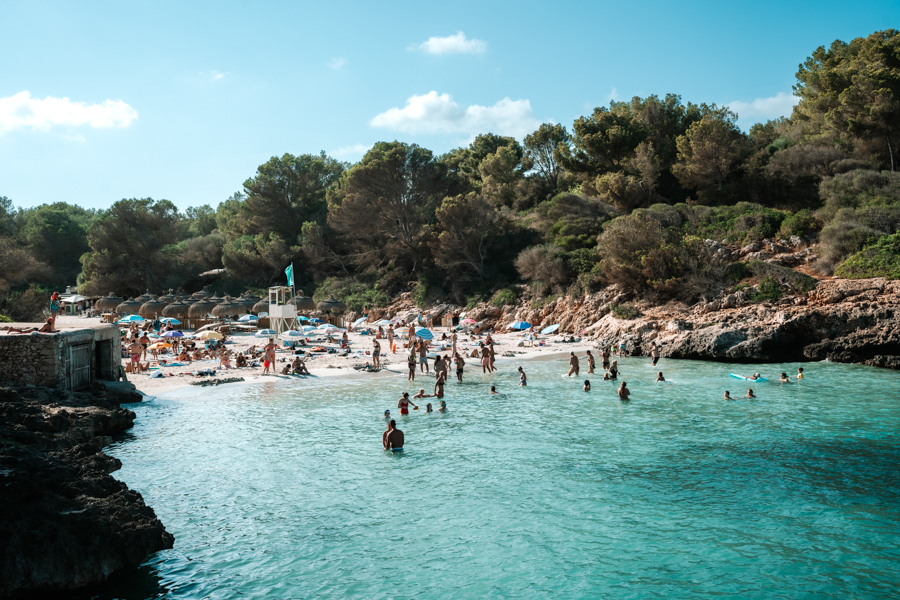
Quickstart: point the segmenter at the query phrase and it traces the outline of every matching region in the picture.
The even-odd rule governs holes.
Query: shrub
[[[752,302],[776,301],[782,297],[781,289],[777,281],[770,277],[766,277],[759,285],[757,291],[752,298]]]
[[[500,307],[506,305],[515,305],[517,298],[515,290],[507,287],[499,290],[492,296],[490,303],[495,306]]]
[[[880,238],[872,245],[855,254],[839,265],[835,272],[837,276],[853,279],[857,279],[877,277],[884,277],[888,279],[900,279],[900,233]]]
[[[788,238],[792,236],[804,236],[813,231],[817,228],[817,223],[809,209],[802,209],[796,213],[788,215],[782,222],[778,234],[781,238]]]
[[[0,314],[0,323],[10,323],[14,321],[9,317],[1,314]]]
[[[631,304],[626,303],[622,304],[616,303],[610,304],[610,310],[615,317],[624,320],[630,320],[635,319],[641,316],[641,313],[639,309]]]
[[[413,291],[413,298],[418,308],[423,308],[426,304],[429,290],[428,281],[423,275],[419,279]]]
[[[809,276],[789,268],[771,264],[760,261],[753,261],[748,264],[748,269],[751,274],[755,276],[764,278],[763,281],[770,280],[788,288],[796,293],[807,293],[816,287],[817,283],[815,279]]]
[[[521,276],[532,284],[536,284],[538,291],[537,295],[542,295],[552,287],[559,287],[567,282],[568,276],[562,249],[552,245],[541,245],[524,249],[515,260],[515,266]]]
[[[391,300],[390,296],[376,284],[352,277],[346,278],[330,278],[319,284],[312,297],[317,303],[329,297],[334,297],[344,302],[350,311],[359,311],[365,306],[380,307],[388,305]]]

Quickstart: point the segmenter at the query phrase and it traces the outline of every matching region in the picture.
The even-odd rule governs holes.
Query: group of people
[[[778,380],[779,383],[786,383],[788,384],[793,383],[790,379],[786,372],[782,372]],[[746,395],[742,398],[751,399],[758,398],[754,393],[753,389],[748,389]],[[804,379],[804,370],[802,367],[798,367],[798,371],[796,377],[797,381]],[[753,376],[746,378],[752,381],[760,380],[762,377],[760,373],[754,373]],[[724,400],[731,400],[735,399],[730,395],[730,390],[725,390],[724,395]]]

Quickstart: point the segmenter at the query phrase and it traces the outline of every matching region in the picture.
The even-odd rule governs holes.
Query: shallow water
[[[592,376],[593,392],[581,392],[582,377],[567,379],[565,361],[523,362],[530,386],[518,388],[514,362],[490,377],[468,368],[464,385],[447,384],[448,414],[424,414],[424,408],[397,420],[407,437],[405,452],[392,455],[380,450],[385,408],[399,418],[396,401],[402,391],[416,391],[402,376],[379,375],[351,381],[330,379],[188,391],[134,405],[138,423],[126,438],[109,449],[125,466],[115,475],[140,492],[176,538],[175,549],[157,554],[141,570],[116,579],[92,594],[97,598],[640,598],[896,598],[900,581],[900,386],[897,372],[830,363],[804,364],[807,379],[792,384],[754,383],[757,400],[722,401],[724,389],[742,397],[748,385],[728,377],[727,372],[796,373],[797,364],[745,366],[663,359],[656,370],[644,357],[620,360],[622,375],[633,392],[630,404],[616,400],[615,384]],[[655,371],[663,370],[669,382],[655,383]],[[505,395],[487,395],[491,383]]]

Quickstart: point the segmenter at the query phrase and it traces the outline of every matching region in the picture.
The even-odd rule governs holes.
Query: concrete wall
[[[115,380],[118,376],[118,370],[121,363],[121,339],[119,330],[111,325],[97,325],[90,328],[65,330],[55,334],[12,334],[0,333],[0,382],[10,382],[51,387],[70,387],[72,366],[69,360],[69,348],[87,346],[90,359],[90,379]]]

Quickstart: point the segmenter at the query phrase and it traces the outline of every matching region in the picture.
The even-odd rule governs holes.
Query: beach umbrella
[[[474,319],[468,318],[461,320],[460,323],[465,324],[473,324],[477,322]]]
[[[170,319],[178,317],[185,317],[188,305],[180,300],[176,300],[165,307],[162,312],[165,318]]]
[[[332,333],[336,332],[343,331],[342,329],[330,324],[326,324],[318,327],[317,329],[321,332],[326,333]]]
[[[133,299],[129,299],[119,304],[115,310],[115,312],[119,314],[128,315],[137,314],[139,310],[142,303],[138,302]]]
[[[207,330],[193,336],[197,339],[201,339],[205,340],[212,339],[223,339],[224,335],[216,331]]]
[[[301,326],[301,330],[306,333],[312,332],[314,331],[318,331],[317,327],[309,325]]]
[[[223,302],[226,299],[223,297],[218,297],[217,295],[213,295],[213,296],[206,299],[214,303],[217,305]]]
[[[558,330],[560,326],[559,324],[554,324],[547,327],[546,327],[539,332],[542,334],[549,334],[554,332]]]
[[[328,314],[340,314],[346,311],[346,305],[342,302],[331,297],[328,298],[328,299],[318,303],[316,307],[319,311]]]
[[[197,300],[207,299],[213,296],[213,293],[209,292],[207,285],[203,289],[191,295],[191,297]]]
[[[530,328],[532,326],[528,323],[523,321],[517,321],[515,322],[508,327],[511,329],[522,330]]]
[[[257,331],[258,332],[254,335],[257,337],[269,337],[277,335],[277,331],[270,329],[264,329]]]
[[[111,312],[116,310],[116,309],[124,300],[110,292],[107,296],[100,298],[95,305],[95,309],[102,312]]]
[[[261,299],[255,303],[252,307],[250,312],[257,313],[266,312],[269,308],[269,304],[268,299]]]
[[[300,321],[304,321],[308,322],[309,320],[309,318],[301,315],[297,315],[296,318],[296,319]]]
[[[151,319],[161,314],[168,305],[168,303],[155,298],[150,300],[149,300],[142,304],[139,310],[139,314],[144,318]]]
[[[212,313],[214,317],[228,317],[245,314],[246,310],[244,305],[231,301],[230,297],[226,296],[220,304],[213,308]]]
[[[160,321],[171,325],[181,325],[182,323],[178,319],[171,317],[165,317]]]
[[[187,316],[191,319],[205,319],[208,315],[217,305],[205,298],[204,298],[192,304],[189,308]]]
[[[256,316],[251,314],[241,316],[238,320],[241,322],[245,322],[258,321],[259,317]]]
[[[154,296],[147,291],[134,299],[142,304],[147,302],[154,298]]]
[[[119,319],[120,323],[143,322],[146,320],[144,318],[136,314],[132,314]]]
[[[174,295],[175,295],[176,300],[186,300],[192,298],[191,294],[186,293],[182,288],[179,288]]]
[[[301,291],[299,296],[295,296],[294,300],[294,304],[298,311],[310,312],[316,310],[316,304],[311,298],[304,296]]]
[[[280,334],[279,338],[285,341],[294,342],[298,341],[304,338],[304,334],[298,331],[293,330],[289,330]]]
[[[159,297],[158,300],[164,302],[168,305],[174,302],[178,299],[175,295],[171,289],[170,289],[168,294]]]
[[[253,309],[259,299],[259,298],[250,295],[246,292],[238,298],[234,300],[234,302],[243,305],[245,309],[245,312],[254,312]]]
[[[310,324],[311,323],[321,323],[325,322],[321,319],[317,318],[313,318],[309,319]]]
[[[392,324],[393,323],[389,320],[383,319],[374,323],[374,325],[379,326],[388,326]]]
[[[260,312],[257,315],[260,319],[268,317],[268,312],[264,311]],[[306,320],[305,317],[304,320]]]
[[[165,342],[160,341],[150,345],[149,348],[153,349],[170,348],[172,347],[172,344]]]
[[[162,337],[167,338],[184,337],[184,334],[180,331],[175,330],[171,330],[162,334]]]
[[[432,340],[434,336],[432,332],[428,329],[423,327],[417,327],[415,331],[416,336],[426,340]]]
[[[357,327],[363,323],[365,322],[367,317],[362,317],[353,322],[353,326],[356,327]]]

